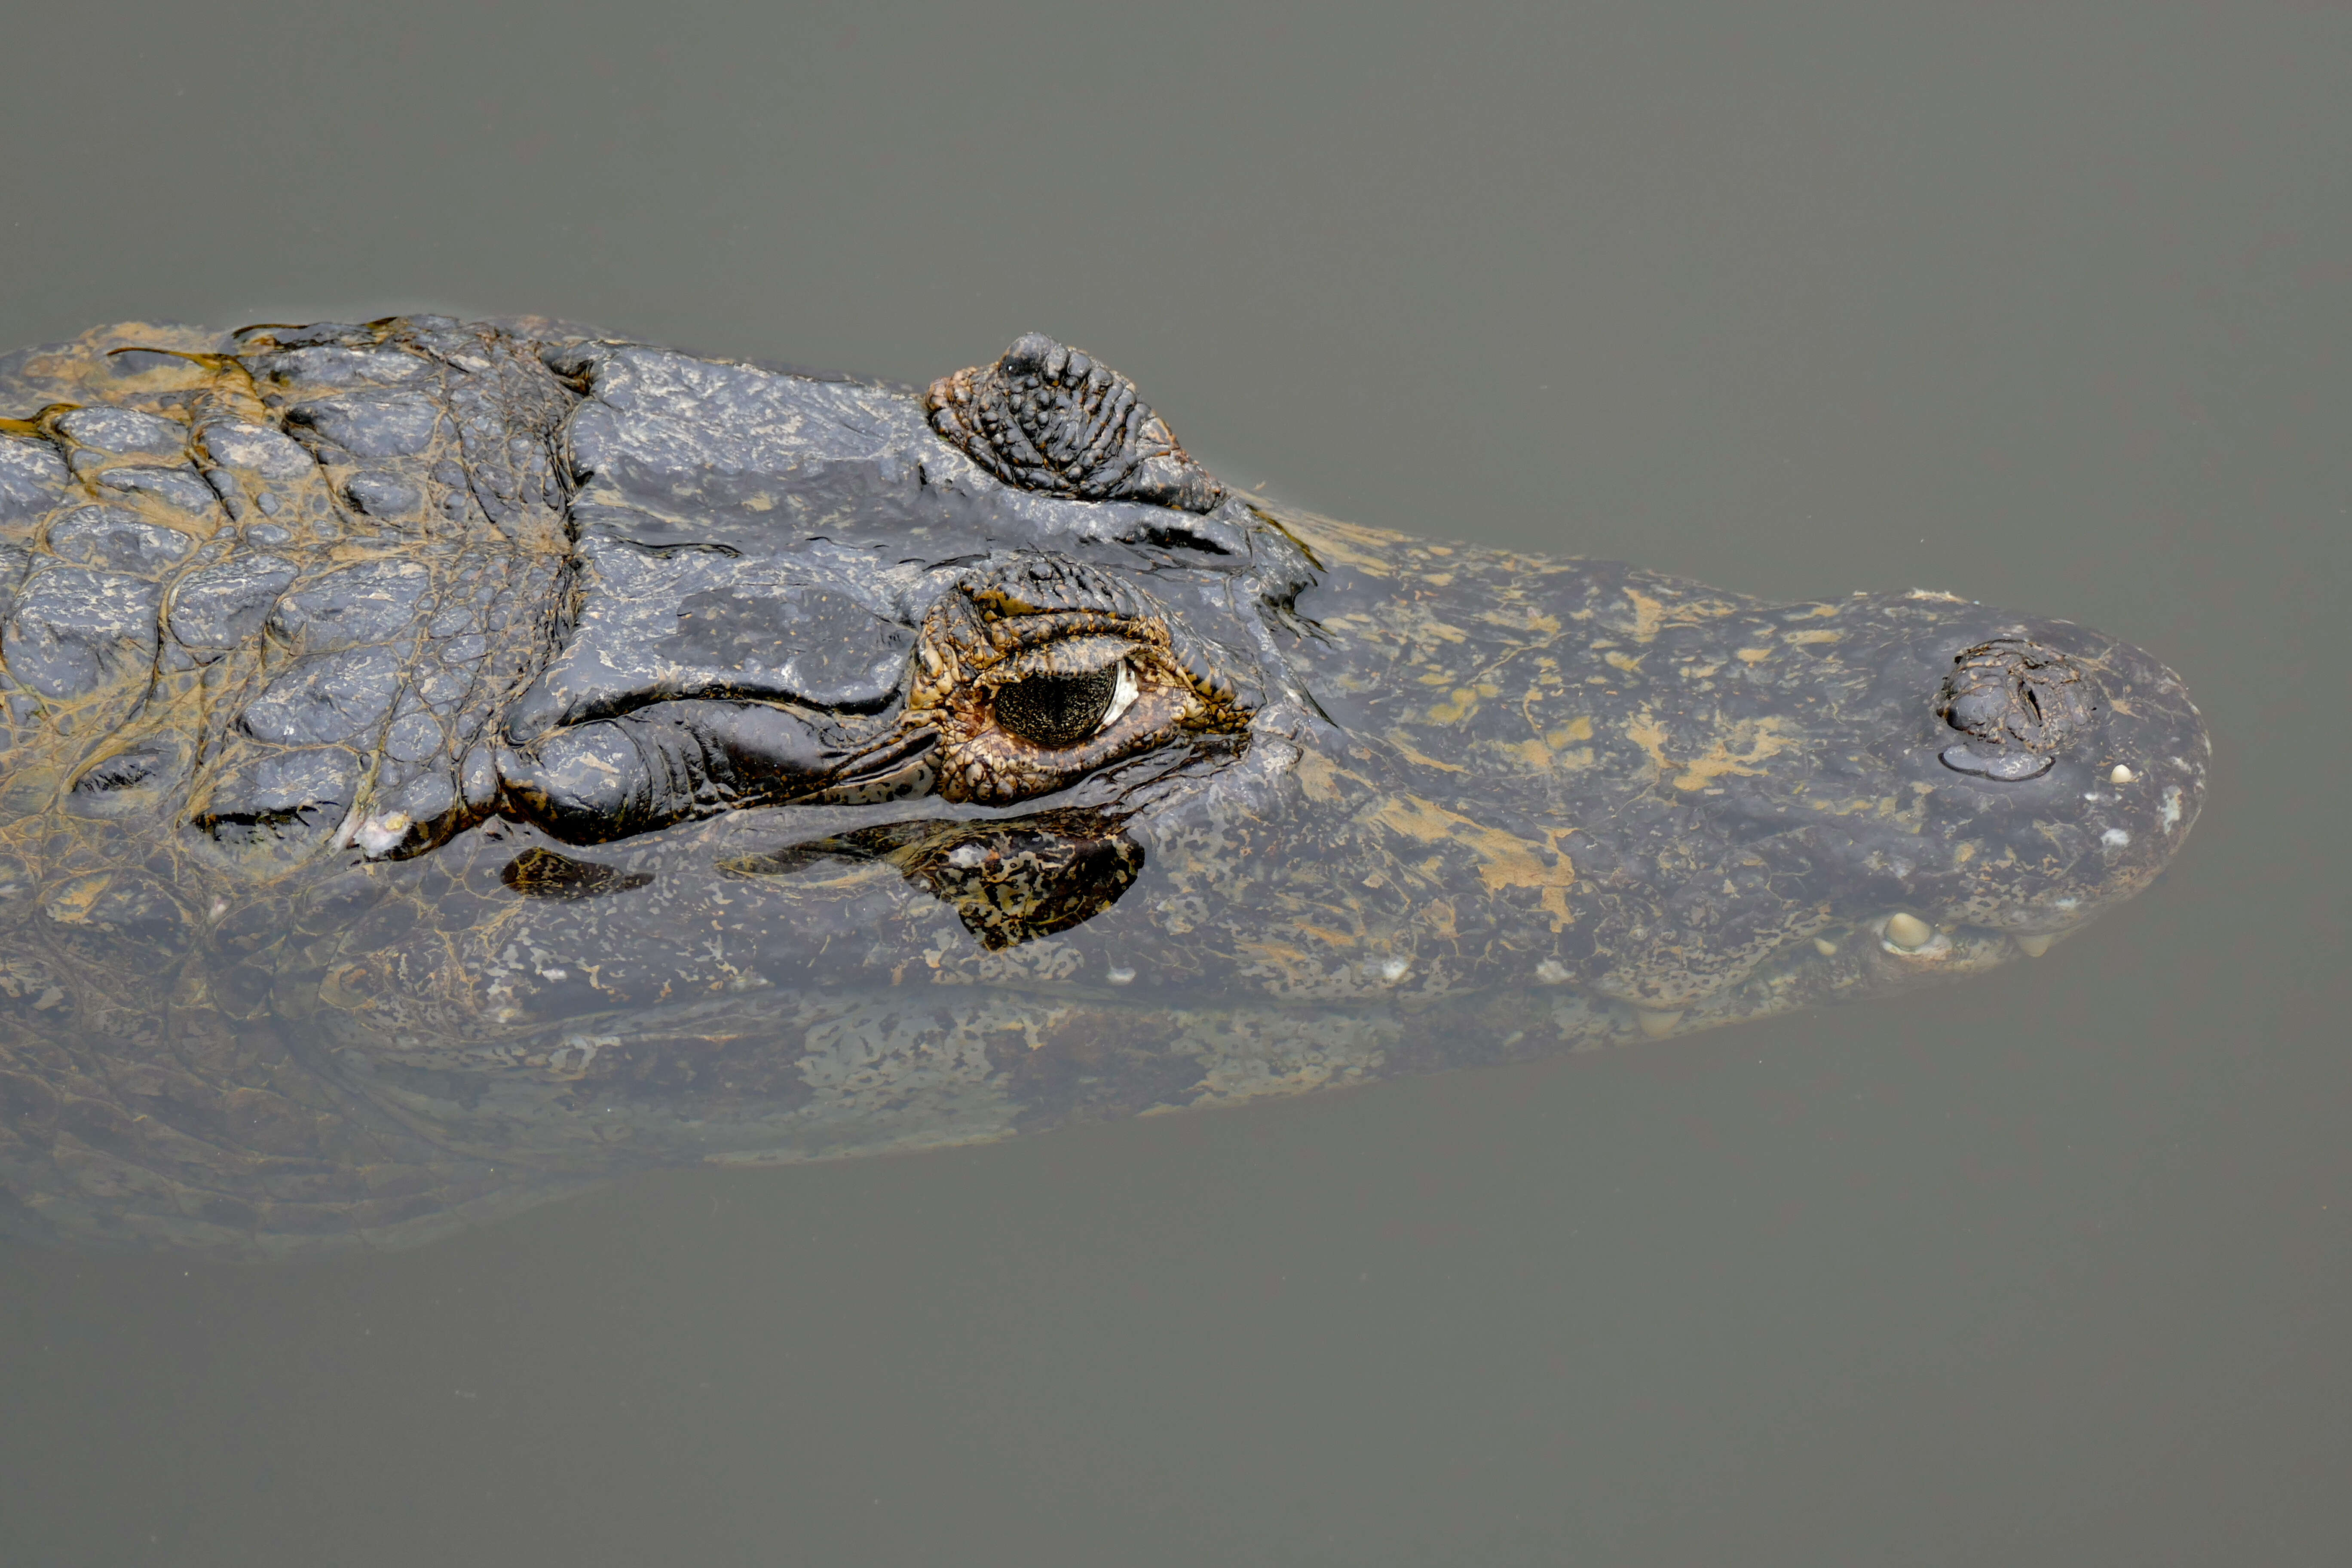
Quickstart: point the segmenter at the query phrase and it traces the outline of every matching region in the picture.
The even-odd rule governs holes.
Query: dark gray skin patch
[[[252,363],[258,376],[285,388],[341,388],[402,384],[429,373],[432,362],[416,354],[395,350],[359,350],[334,343],[323,343],[255,355]]]
[[[48,548],[63,560],[151,577],[184,559],[195,548],[196,541],[184,531],[147,521],[139,515],[117,507],[92,505],[73,509],[52,521],[47,531]]]
[[[355,510],[373,519],[402,519],[420,513],[425,501],[423,486],[398,477],[375,473],[356,474],[344,484],[343,495]]]
[[[427,569],[419,563],[381,559],[336,569],[281,596],[267,621],[269,633],[290,646],[321,652],[383,641],[410,627],[431,584]]]
[[[200,441],[207,456],[220,467],[248,471],[267,479],[285,479],[308,475],[314,468],[314,460],[301,446],[277,429],[235,421],[225,421],[205,426],[200,433]]]
[[[412,395],[387,395],[377,396],[359,395],[299,404],[287,411],[288,425],[299,435],[307,433],[360,458],[379,458],[420,453],[432,442],[441,412],[429,398]]]
[[[215,837],[241,844],[288,839],[316,843],[341,823],[353,797],[359,770],[357,755],[338,746],[264,752],[207,780],[192,805],[191,823]]]
[[[150,498],[194,517],[212,511],[216,499],[215,492],[190,467],[129,466],[110,468],[98,477],[101,488],[136,497]]]
[[[872,711],[887,702],[900,685],[912,633],[845,593],[807,581],[807,574],[729,552],[655,549],[593,540],[583,544],[575,629],[534,687],[512,710],[508,725],[518,740],[530,741],[552,727],[618,715],[653,701],[686,698],[762,699],[847,712]]]
[[[175,582],[169,597],[168,624],[174,640],[190,648],[223,650],[238,646],[258,630],[283,592],[299,573],[295,563],[256,552],[188,573]]]
[[[820,588],[790,588],[770,595],[730,588],[703,590],[686,598],[677,607],[677,629],[655,646],[656,658],[686,666],[736,672],[748,680],[772,670],[782,690],[772,692],[824,707],[851,710],[877,706],[894,692],[912,636],[911,629],[884,621],[852,599]]]
[[[371,736],[387,715],[399,689],[400,663],[389,648],[369,647],[313,656],[296,661],[242,711],[238,727],[256,739],[284,745],[331,743]]]
[[[17,593],[5,632],[0,634],[0,655],[16,679],[47,697],[63,699],[90,694],[119,677],[143,673],[152,663],[156,645],[157,589],[152,582],[122,573],[55,565],[31,574]]]
[[[37,518],[57,505],[69,479],[65,464],[56,450],[46,443],[10,435],[0,435],[0,525],[10,525]]]
[[[111,454],[179,458],[184,455],[188,437],[187,426],[137,410],[101,405],[73,409],[57,417],[57,427],[79,446]]]

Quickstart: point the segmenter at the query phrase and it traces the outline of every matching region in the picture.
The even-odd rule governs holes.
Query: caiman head
[[[247,1028],[268,1019],[338,1095],[460,1164],[588,1174],[632,1163],[792,1160],[991,1138],[1072,1118],[1164,1110],[1661,1036],[1964,974],[2045,950],[2156,877],[2198,815],[2209,746],[2179,681],[2147,654],[2093,631],[1917,590],[1774,605],[1615,564],[1446,543],[1333,522],[1220,485],[1120,375],[1041,335],[921,391],[707,360],[585,337],[545,342],[429,321],[241,339],[236,366],[258,390],[191,436],[225,499],[238,451],[277,442],[273,485],[317,484],[345,524],[392,486],[415,491],[415,534],[306,564],[299,540],[270,544],[273,654],[235,689],[249,717],[166,745],[151,710],[57,769],[61,815],[145,823],[169,845],[186,935],[178,1005]],[[375,701],[376,730],[321,738],[356,653],[313,628],[364,616],[423,563],[386,680],[407,691],[441,637],[527,649],[393,753],[406,700]],[[464,1206],[453,1199],[352,1222],[363,1231]],[[129,773],[137,811],[100,803]],[[488,452],[522,473],[485,486]]]

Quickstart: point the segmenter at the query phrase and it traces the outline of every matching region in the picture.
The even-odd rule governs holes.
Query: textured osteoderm
[[[1089,356],[1035,332],[1020,337],[992,365],[967,369],[933,382],[925,402],[936,432],[1002,479],[1039,493],[1091,500],[1129,500],[1205,514],[1223,500],[1223,489],[1187,455],[1166,425],[1139,397],[1132,382]]]
[[[49,408],[1,454],[18,473],[53,469],[5,549],[16,568],[1,654],[16,697],[8,714],[19,748],[11,789],[62,788],[70,816],[181,824],[181,853],[259,868],[303,861],[337,836],[378,854],[425,849],[488,810],[497,787],[487,728],[517,683],[542,658],[567,541],[549,439],[574,401],[524,346],[494,332],[429,320],[320,329],[247,329],[217,351],[59,354],[26,363],[18,374],[93,400]]]

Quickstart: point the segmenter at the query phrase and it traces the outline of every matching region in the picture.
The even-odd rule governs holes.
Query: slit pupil
[[[1082,742],[1096,732],[1116,693],[1118,666],[1116,662],[1098,670],[1081,674],[1040,674],[1004,686],[994,696],[996,723],[1009,733],[1040,746],[1060,748]]]

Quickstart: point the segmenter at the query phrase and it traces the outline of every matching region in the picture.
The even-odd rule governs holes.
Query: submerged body
[[[1193,462],[1124,379],[1042,337],[923,391],[695,358],[533,322],[468,326],[435,319],[222,334],[125,326],[1,363],[0,621],[0,1228],[67,1242],[168,1243],[241,1255],[409,1241],[635,1166],[790,1161],[987,1140],[1078,1118],[1150,1113],[1646,1038],[1969,973],[2033,952],[2146,885],[2181,843],[2202,799],[2205,733],[2176,678],[2143,653],[2089,630],[1916,592],[1773,605],[1619,565],[1444,544],[1337,523],[1228,492]]]

